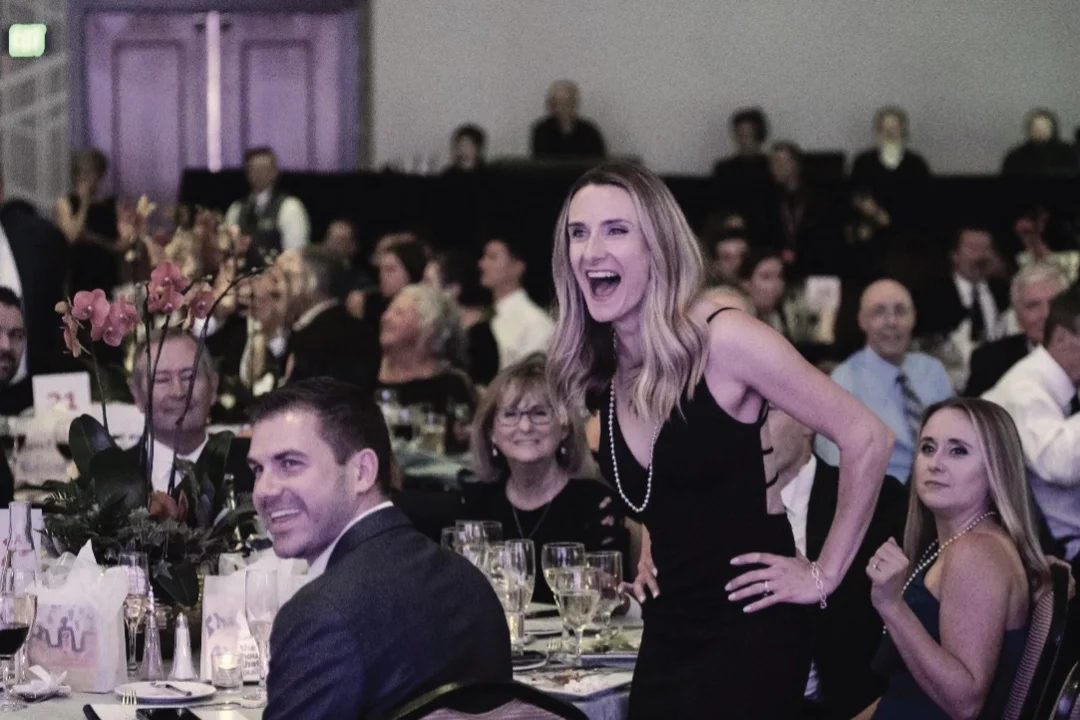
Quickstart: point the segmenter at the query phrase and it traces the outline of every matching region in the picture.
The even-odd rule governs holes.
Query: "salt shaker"
[[[173,664],[168,677],[172,680],[194,680],[196,676],[193,664],[189,624],[186,613],[179,611],[176,621]]]
[[[157,681],[165,679],[165,675],[161,650],[160,632],[158,626],[154,593],[152,587],[148,594],[146,614],[146,625],[143,659],[139,674],[140,679],[146,681]]]

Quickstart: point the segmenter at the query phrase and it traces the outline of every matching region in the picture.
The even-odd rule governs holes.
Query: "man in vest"
[[[242,237],[249,239],[246,260],[247,267],[259,267],[271,264],[274,258],[284,250],[301,248],[309,243],[310,225],[306,210],[299,200],[279,191],[276,186],[279,173],[276,158],[272,149],[267,147],[250,148],[245,154],[245,171],[251,190],[247,198],[233,203],[226,213],[225,221],[228,226],[237,226]]]

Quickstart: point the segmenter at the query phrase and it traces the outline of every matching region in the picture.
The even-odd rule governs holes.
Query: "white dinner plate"
[[[116,687],[114,691],[118,696],[122,696],[126,693],[133,693],[139,703],[160,704],[184,704],[206,699],[214,695],[216,689],[211,685],[202,683],[185,681],[162,681],[158,682],[136,682],[124,684]],[[190,697],[165,687],[165,683],[181,690],[191,692]]]

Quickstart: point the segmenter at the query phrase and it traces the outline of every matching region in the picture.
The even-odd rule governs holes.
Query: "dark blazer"
[[[250,438],[234,437],[230,444],[225,463],[225,472],[234,475],[234,486],[236,493],[253,493],[254,475],[250,467],[247,463],[247,455],[250,449]],[[140,455],[143,443],[141,442],[123,452],[141,468]]]
[[[265,720],[348,720],[385,717],[393,709],[447,683],[504,682],[512,678],[509,638],[504,612],[488,581],[471,563],[434,543],[416,531],[397,507],[378,511],[347,530],[332,553],[325,573],[303,587],[281,608],[273,624]]]
[[[14,478],[12,470],[9,466],[5,454],[0,450],[0,505],[6,507],[14,498]]]
[[[55,305],[64,298],[64,287],[67,271],[68,244],[58,228],[47,220],[6,205],[0,212],[0,222],[9,242],[22,286],[22,298],[27,336],[27,365],[30,376],[69,369],[64,361],[64,349],[59,317],[55,311]]]
[[[285,357],[293,356],[293,370],[290,380],[294,381],[317,376],[329,376],[374,390],[377,382],[381,359],[381,351],[377,335],[368,323],[349,314],[343,305],[336,305],[322,311],[304,328],[291,332]]]
[[[976,348],[970,357],[970,375],[963,395],[969,397],[978,397],[993,387],[1004,374],[1014,365],[1029,354],[1028,339],[1023,333],[1003,338]]]
[[[916,337],[925,337],[948,334],[955,330],[969,314],[967,307],[963,304],[951,270],[946,275],[931,282],[914,298],[917,314],[915,333]],[[995,303],[999,316],[1009,307],[1009,288],[1007,282],[991,278],[987,283]]]
[[[885,680],[871,671],[870,664],[880,644],[883,624],[870,600],[871,584],[864,571],[875,551],[891,537],[902,544],[907,508],[908,489],[894,478],[887,476],[863,541],[847,573],[829,599],[827,608],[819,614],[815,632],[813,657],[817,669],[825,720],[849,720],[880,696],[885,688]],[[806,536],[808,558],[816,559],[820,553],[837,507],[839,471],[819,459],[809,502]]]

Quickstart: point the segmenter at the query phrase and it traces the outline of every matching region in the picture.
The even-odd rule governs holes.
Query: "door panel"
[[[240,140],[242,147],[269,146],[275,149],[281,166],[287,168],[309,168],[318,166],[314,155],[315,141],[315,127],[311,119],[316,101],[312,79],[315,72],[313,50],[308,42],[290,42],[246,41],[241,49],[241,83],[243,94],[239,111],[241,122]]]
[[[113,168],[106,180],[118,196],[131,200],[145,193],[157,202],[168,203],[174,200],[183,167],[206,165],[205,44],[195,15],[168,14],[94,13],[87,16],[86,48],[88,121],[91,143],[110,158]]]

